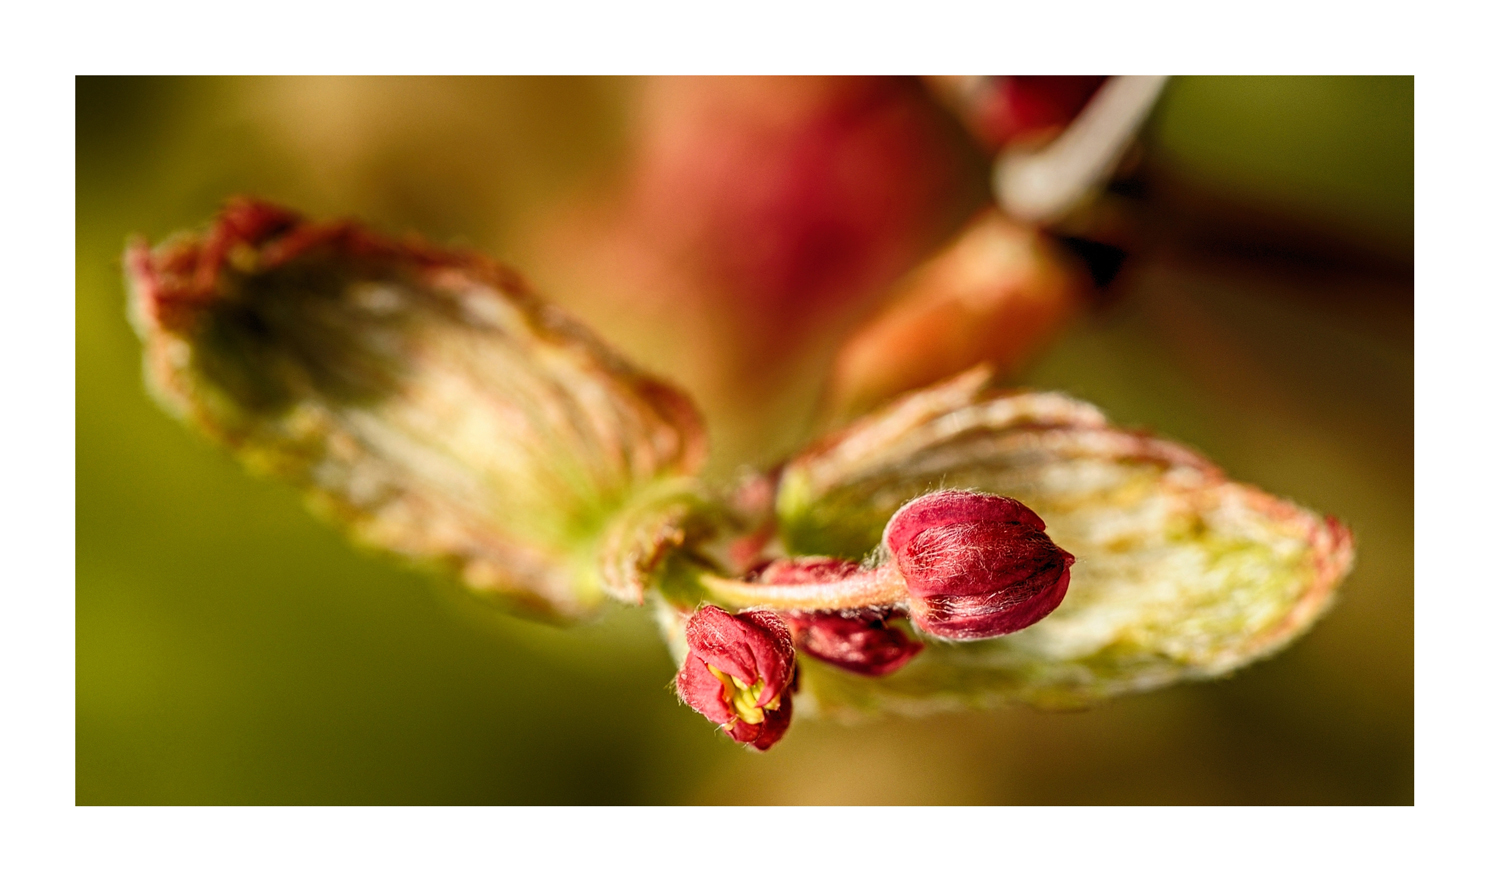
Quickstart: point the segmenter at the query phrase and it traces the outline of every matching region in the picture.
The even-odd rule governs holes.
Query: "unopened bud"
[[[903,613],[892,610],[870,608],[843,612],[796,613],[786,616],[799,650],[811,657],[848,671],[871,677],[887,676],[903,667],[925,648],[925,644],[890,623],[895,617],[903,618]]]
[[[924,648],[924,644],[889,623],[892,619],[904,617],[902,612],[886,605],[835,611],[796,611],[784,613],[798,649],[809,656],[849,671],[868,676],[885,676],[901,668]],[[859,564],[826,556],[777,560],[766,567],[757,578],[758,583],[783,585],[820,583],[846,580],[861,572]]]
[[[948,490],[920,496],[898,510],[885,528],[884,543],[905,580],[911,614],[920,629],[939,637],[962,640],[991,638],[1022,630],[1050,614],[1065,597],[1074,557],[1054,544],[1044,532],[1044,522],[1026,506],[1013,499],[975,492]]]

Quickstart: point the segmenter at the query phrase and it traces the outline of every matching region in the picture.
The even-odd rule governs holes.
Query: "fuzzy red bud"
[[[1014,499],[969,491],[949,490],[923,495],[902,506],[888,522],[883,540],[905,580],[912,617],[925,632],[948,639],[969,640],[1000,636],[1026,628],[1052,612],[1065,597],[1074,557],[1054,544],[1044,532],[1044,523],[1032,510]]]
[[[895,610],[879,608],[862,608],[840,611],[787,613],[786,619],[799,649],[810,656],[854,673],[870,676],[885,676],[901,668],[923,649],[924,645],[907,633],[888,624],[893,617],[904,615]],[[764,569],[757,578],[761,584],[801,584],[846,579],[860,572],[861,567],[853,562],[827,556],[777,560]]]
[[[792,717],[791,690],[795,675],[795,652],[789,628],[780,616],[767,610],[748,611],[733,615],[716,606],[703,606],[690,618],[685,631],[689,652],[675,682],[680,699],[723,729],[733,739],[763,751],[776,743],[784,734]]]
[[[787,620],[796,638],[797,647],[807,655],[845,670],[867,676],[886,676],[900,669],[924,649],[924,644],[915,640],[910,634],[887,623],[896,616],[903,617],[903,613],[865,609],[845,612],[814,612],[791,614]]]

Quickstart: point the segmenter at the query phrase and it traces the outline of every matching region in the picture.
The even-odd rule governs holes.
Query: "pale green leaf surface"
[[[1011,496],[1030,506],[1045,520],[1051,539],[1077,557],[1065,602],[1048,618],[1021,632],[997,639],[956,643],[935,640],[905,668],[885,678],[866,678],[806,660],[802,677],[802,709],[847,716],[883,710],[911,712],[1014,701],[1046,706],[1079,706],[1112,695],[1160,687],[1181,680],[1218,676],[1280,648],[1315,621],[1353,561],[1352,538],[1339,523],[1225,478],[1215,466],[1182,446],[1110,426],[1097,408],[1054,393],[994,393],[981,370],[911,395],[855,423],[787,463],[777,501],[781,533],[787,552],[857,558],[874,553],[884,525],[901,503],[930,490],[959,487]]]
[[[151,252],[138,245],[130,253],[131,310],[146,348],[147,378],[160,401],[254,468],[301,487],[311,505],[362,543],[446,570],[472,588],[518,611],[562,619],[590,611],[610,592],[598,561],[609,523],[660,484],[687,479],[703,463],[703,433],[697,415],[683,395],[628,366],[579,326],[527,293],[516,275],[476,255],[386,239],[346,224],[313,225],[270,206],[238,202],[206,236],[181,236]],[[243,234],[267,216],[280,224]]]

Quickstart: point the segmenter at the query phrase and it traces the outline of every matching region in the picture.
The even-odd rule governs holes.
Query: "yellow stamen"
[[[763,680],[758,680],[752,685],[727,674],[711,665],[707,665],[708,669],[723,685],[725,699],[732,704],[739,719],[750,724],[761,724],[764,720],[764,710],[775,709],[779,704],[778,699],[763,708],[759,706],[759,699],[764,686]]]

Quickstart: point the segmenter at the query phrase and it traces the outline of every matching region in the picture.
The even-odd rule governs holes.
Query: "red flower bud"
[[[882,676],[896,672],[925,647],[904,631],[890,626],[887,622],[898,614],[893,610],[863,608],[836,612],[831,611],[788,613],[786,619],[799,649],[810,656],[852,672],[870,676]],[[858,573],[861,567],[854,562],[828,557],[809,557],[774,561],[760,573],[757,582],[771,584],[805,584],[846,579]]]
[[[734,740],[764,751],[777,742],[786,733],[792,710],[790,690],[795,677],[795,653],[789,629],[780,616],[767,610],[747,611],[734,616],[715,606],[703,606],[690,618],[684,634],[690,651],[676,679],[677,692],[684,702],[722,728]]]
[[[861,569],[860,565],[852,561],[824,556],[777,559],[761,570],[755,579],[758,583],[783,585],[841,581],[857,574]]]
[[[1052,612],[1064,598],[1074,557],[1055,545],[1044,532],[1044,523],[1033,511],[1014,499],[968,491],[948,490],[920,496],[898,509],[885,528],[884,541],[906,582],[912,619],[925,631],[944,638],[966,640],[1000,636],[1026,628]]]
[[[797,647],[809,656],[854,673],[869,676],[885,676],[897,671],[923,650],[924,645],[906,632],[889,625],[888,621],[904,613],[869,609],[844,612],[816,612],[798,613],[788,616],[787,621],[796,639]]]

